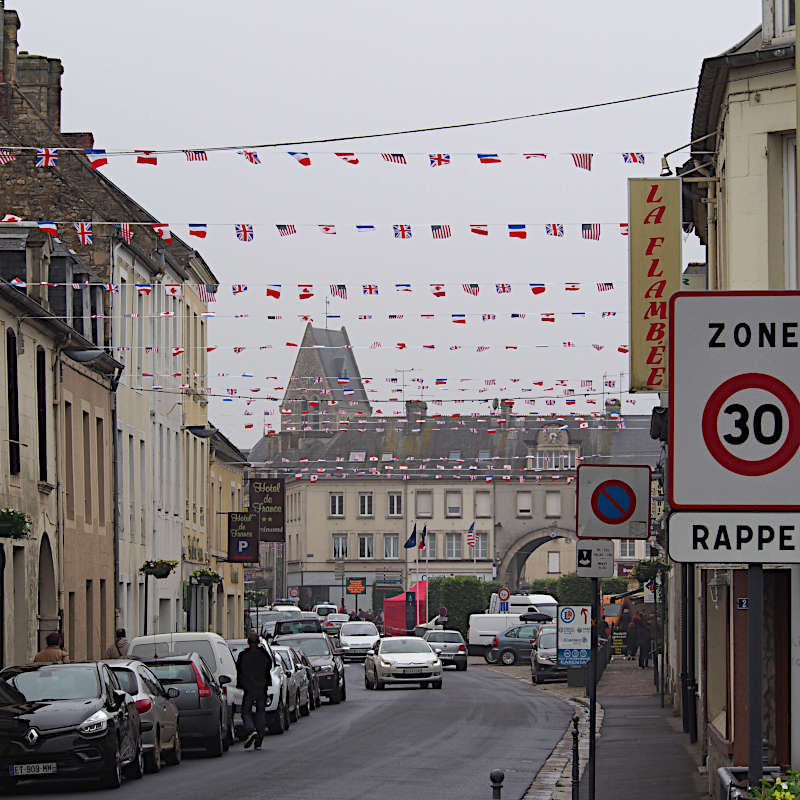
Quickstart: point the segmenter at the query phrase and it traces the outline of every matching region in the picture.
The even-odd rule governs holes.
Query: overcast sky
[[[160,157],[158,168],[135,166],[130,158],[115,159],[103,172],[185,239],[189,222],[209,223],[208,238],[196,243],[221,283],[217,316],[209,325],[209,374],[213,390],[285,387],[297,351],[283,345],[301,338],[306,314],[323,326],[329,283],[346,283],[350,299],[330,302],[331,326],[347,325],[362,375],[372,377],[374,406],[393,414],[386,377],[409,367],[430,386],[426,399],[524,395],[519,389],[566,379],[574,386],[628,372],[627,357],[616,350],[627,341],[627,246],[616,225],[627,218],[627,177],[658,174],[660,154],[688,142],[694,92],[626,105],[481,127],[297,148],[312,151],[312,167],[301,167],[281,149],[261,152],[262,165],[252,166],[233,153],[212,154],[207,164],[187,164],[181,155]],[[759,1],[669,3],[585,2],[546,5],[512,0],[497,5],[469,0],[389,4],[354,0],[296,3],[139,0],[136,4],[95,0],[6,0],[21,15],[20,48],[63,59],[62,129],[91,131],[104,149],[196,148],[273,142],[412,128],[530,113],[696,85],[702,58],[718,54],[746,36],[761,21]],[[248,447],[260,436],[262,413],[276,405],[254,404],[245,418],[243,403],[213,400],[209,415],[237,445]],[[546,152],[546,161],[507,156],[501,164],[480,165],[474,153]],[[577,231],[581,222],[602,222],[600,242],[582,241]],[[256,239],[247,245],[236,241],[233,223],[253,223]],[[591,173],[573,167],[570,152],[595,153]],[[510,223],[528,224],[526,241],[510,240],[502,227]],[[451,165],[433,170],[428,165],[427,152],[451,153]],[[406,167],[386,164],[374,153],[408,152]],[[623,165],[623,151],[647,152],[645,167]],[[429,224],[451,224],[450,240],[432,241]],[[704,257],[693,236],[686,241],[684,263]],[[358,150],[361,164],[351,167],[329,153]],[[394,240],[392,224],[412,224],[412,240]],[[298,301],[296,283],[316,283],[314,298]],[[546,237],[544,223],[565,223],[564,239]],[[496,224],[486,239],[468,233],[471,223]],[[263,296],[267,283],[284,284],[280,302]],[[638,396],[628,413],[649,411],[652,398]],[[280,238],[275,223],[296,224],[297,236]],[[448,283],[446,298],[433,298],[429,283]],[[461,291],[463,281],[481,284],[477,299]],[[526,286],[532,282],[549,284],[545,294],[534,297]],[[517,405],[521,411],[553,411],[538,399],[535,406]],[[396,294],[394,283],[412,282],[413,294]],[[378,298],[361,294],[364,283],[378,284]],[[373,234],[355,234],[355,224],[376,224]],[[471,314],[465,326],[451,324],[452,313]],[[614,282],[614,292],[597,293],[596,282]],[[318,224],[336,224],[336,236],[321,234]],[[249,284],[247,294],[232,296],[233,283]],[[512,283],[511,294],[497,295],[497,282]],[[559,314],[556,324],[541,323],[540,313]],[[567,281],[581,282],[581,292],[563,292]],[[447,390],[433,386],[436,377],[448,377]],[[387,321],[389,313],[405,313],[403,321]],[[420,312],[437,314],[435,320],[419,321]],[[481,313],[497,314],[495,321],[481,322]],[[572,410],[590,411],[580,400]]]

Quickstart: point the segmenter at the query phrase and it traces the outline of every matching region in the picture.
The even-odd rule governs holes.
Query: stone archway
[[[49,537],[45,532],[42,537],[40,544],[38,564],[38,606],[37,610],[38,628],[38,649],[44,647],[47,634],[59,630],[59,617],[54,559]]]
[[[567,538],[575,535],[574,531],[553,526],[549,526],[525,533],[510,544],[500,562],[498,570],[498,579],[514,591],[518,589],[525,564],[528,558],[536,549],[558,538]]]

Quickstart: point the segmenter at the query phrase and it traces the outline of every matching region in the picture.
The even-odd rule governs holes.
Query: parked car
[[[338,613],[331,613],[326,616],[324,622],[324,630],[327,632],[335,632],[337,636],[343,623],[348,622],[350,619],[348,614],[342,614]]]
[[[144,773],[144,757],[140,732],[140,719],[133,699],[125,692],[109,667],[101,661],[69,664],[39,664],[9,667],[0,673],[0,787],[11,791],[19,780],[53,778],[60,782],[73,778],[97,778],[105,788],[117,788],[122,784],[124,770],[133,778],[141,778]]]
[[[214,632],[182,632],[135,637],[131,642],[127,656],[142,659],[153,659],[169,656],[196,653],[204,660],[221,689],[226,706],[223,734],[226,749],[234,740],[234,730],[239,721],[243,692],[236,687],[236,668],[233,656],[224,639]]]
[[[125,692],[132,697],[140,718],[141,736],[146,768],[148,772],[158,772],[162,765],[162,758],[169,764],[177,765],[181,762],[182,754],[178,725],[178,708],[174,701],[180,695],[176,687],[164,687],[152,671],[144,664],[135,660],[117,659],[105,661]]]
[[[305,633],[319,633],[323,632],[323,627],[318,618],[303,618],[299,617],[288,619],[281,619],[276,622],[274,632],[274,637],[286,635]]]
[[[310,711],[309,698],[309,686],[305,669],[296,654],[291,647],[281,645],[273,647],[273,653],[281,660],[288,678],[287,689],[288,701],[287,706],[291,722],[298,722],[301,715],[307,716]]]
[[[295,648],[306,670],[309,684],[310,704],[311,710],[321,707],[321,693],[318,673],[317,672],[304,652]]]
[[[466,645],[460,632],[451,630],[432,630],[425,633],[422,638],[435,648],[440,650],[439,657],[442,662],[443,666],[454,665],[458,671],[466,671],[468,666],[467,661]]]
[[[514,625],[520,624],[521,620],[519,614],[473,614],[469,616],[467,635],[468,655],[486,655],[491,650],[494,639],[499,633]]]
[[[343,660],[354,659],[363,660],[369,650],[374,648],[375,644],[381,639],[377,627],[370,621],[353,621],[351,622],[343,622],[339,631],[340,650],[341,648]]]
[[[175,703],[179,711],[178,728],[182,749],[203,750],[207,755],[217,757],[227,750],[226,733],[228,722],[226,716],[228,707],[220,685],[203,658],[196,653],[152,659],[144,659],[143,663],[154,673],[164,687],[178,689]],[[230,682],[229,676],[222,676],[223,684]]]
[[[437,689],[442,689],[442,663],[439,656],[425,640],[418,637],[406,636],[382,639],[374,650],[368,653],[364,664],[365,683],[366,689],[382,689],[388,684],[418,683],[422,689],[430,685]]]
[[[299,617],[302,610],[294,603],[290,601],[283,601],[279,600],[272,604],[271,609],[275,611],[287,611]]]
[[[491,649],[483,656],[489,664],[499,663],[505,666],[510,666],[520,661],[530,661],[532,649],[543,623],[526,623],[519,625],[512,626],[501,632],[494,638]]]
[[[264,638],[259,638],[259,646],[267,651],[272,659],[273,665],[270,675],[270,685],[267,691],[267,701],[266,706],[267,724],[269,732],[275,734],[280,734],[287,730],[290,723],[288,710],[287,689],[287,677],[280,660],[273,652],[269,644]],[[238,658],[239,653],[248,646],[247,639],[228,640],[227,643],[235,659]],[[237,726],[234,731],[241,739],[241,727]]]
[[[290,636],[281,637],[278,643],[288,645],[302,651],[311,663],[317,674],[320,693],[330,699],[331,703],[335,704],[346,700],[346,686],[344,664],[340,653],[333,647],[328,634],[299,634]]]
[[[542,626],[533,649],[531,664],[532,681],[537,684],[549,677],[566,678],[567,667],[558,665],[557,656],[557,633],[555,625]]]

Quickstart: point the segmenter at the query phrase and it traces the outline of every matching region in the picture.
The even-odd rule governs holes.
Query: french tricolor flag
[[[52,236],[57,236],[58,232],[57,227],[55,222],[51,221],[42,221],[37,223],[40,230],[44,233],[46,233]]]
[[[289,155],[296,159],[299,164],[303,166],[311,166],[311,160],[309,154],[306,152],[295,152],[289,151]]]
[[[525,239],[527,235],[526,230],[526,226],[523,224],[508,224],[508,233],[509,237],[514,238]]]
[[[481,164],[486,164],[501,163],[501,159],[498,154],[494,153],[478,153],[477,156]]]
[[[207,234],[207,224],[189,224],[189,236],[195,236],[199,238],[206,238]]]
[[[451,319],[453,323],[460,324],[466,324],[466,314],[451,314]]]
[[[102,166],[108,165],[108,161],[105,149],[85,149],[85,153],[90,163],[91,168],[95,170]]]

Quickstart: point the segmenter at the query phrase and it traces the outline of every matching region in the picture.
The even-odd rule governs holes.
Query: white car
[[[343,660],[354,659],[365,659],[369,650],[373,649],[380,640],[380,635],[375,625],[368,621],[343,622],[339,634]]]
[[[437,689],[442,689],[442,663],[437,652],[424,640],[417,637],[392,637],[383,639],[378,643],[375,649],[369,651],[365,660],[365,685],[367,689],[382,689],[388,684],[418,683],[422,689],[430,685]]]

